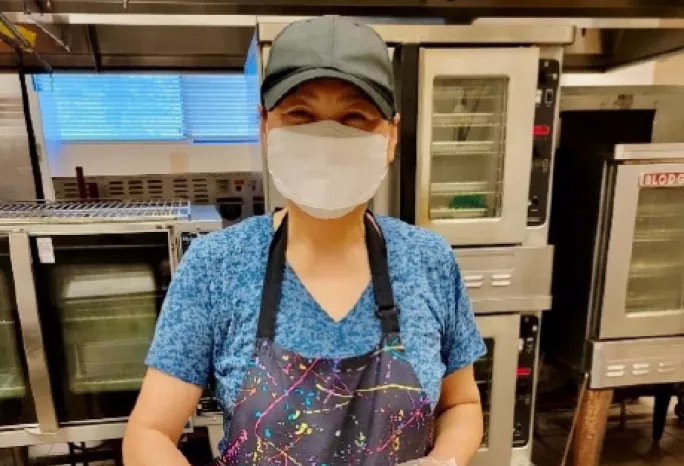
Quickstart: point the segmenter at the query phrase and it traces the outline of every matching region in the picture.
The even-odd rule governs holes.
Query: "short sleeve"
[[[445,301],[447,305],[442,343],[442,355],[446,368],[445,376],[450,374],[473,363],[486,354],[486,347],[476,324],[472,307],[458,266],[452,252],[450,250],[446,266],[445,289],[446,294]]]
[[[146,365],[189,383],[202,387],[206,385],[212,365],[213,338],[212,309],[210,292],[211,282],[209,275],[211,268],[208,262],[209,256],[209,244],[203,239],[198,239],[192,243],[175,273],[168,290],[157,325],[154,337],[146,359]]]

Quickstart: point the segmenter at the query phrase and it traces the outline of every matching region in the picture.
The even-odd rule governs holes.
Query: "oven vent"
[[[148,175],[126,176],[94,176],[86,178],[88,185],[94,184],[97,188],[98,198],[113,200],[125,200],[130,199],[141,200],[182,199],[190,200],[194,204],[216,204],[222,199],[228,197],[240,197],[247,204],[251,204],[254,197],[263,197],[261,174],[249,172],[233,172],[229,173],[196,173],[184,175]],[[55,177],[53,181],[56,198],[62,200],[80,200],[80,195],[75,178],[69,177]]]

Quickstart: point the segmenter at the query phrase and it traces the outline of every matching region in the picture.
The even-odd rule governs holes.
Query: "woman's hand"
[[[187,383],[157,370],[149,369],[144,379],[141,391],[134,410],[129,420],[124,439],[123,450],[123,458],[126,466],[189,466],[188,462],[177,447],[184,426],[194,411],[203,391],[200,387]]]

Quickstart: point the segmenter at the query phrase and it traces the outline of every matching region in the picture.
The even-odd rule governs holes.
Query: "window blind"
[[[258,86],[257,77],[243,74],[225,74],[221,75],[183,75],[181,79],[183,94],[183,105],[187,135],[193,142],[200,143],[210,142],[245,143],[257,142],[259,134],[258,93]]]
[[[259,139],[258,85],[257,76],[239,74],[156,75],[146,74],[54,74],[34,76],[34,86],[39,96],[42,120],[46,139],[68,142],[99,141],[171,141],[188,140],[195,143],[254,143]]]
[[[185,139],[182,105],[180,76],[176,75],[138,75],[132,74],[110,75],[85,74],[34,75],[34,86],[38,93],[43,120],[49,123],[48,130],[57,135],[56,139],[67,142],[72,141],[172,141]]]

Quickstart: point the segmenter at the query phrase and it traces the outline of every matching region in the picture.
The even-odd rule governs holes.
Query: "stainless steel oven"
[[[604,339],[653,336],[684,335],[684,145],[618,146],[615,156],[616,165],[609,169],[608,203],[606,215],[610,215],[610,229],[604,250],[605,276],[601,296],[601,313],[598,337]]]
[[[588,273],[578,275],[578,294],[587,289],[585,307],[575,306],[571,309],[563,306],[563,295],[554,305],[554,319],[560,325],[568,324],[570,346],[555,348],[559,357],[591,374],[590,387],[595,388],[682,381],[684,377],[684,146],[679,144],[616,145],[615,152],[581,168],[586,172],[587,190],[600,192],[596,225],[578,223],[575,234],[579,236],[593,235],[592,247],[573,250],[577,262],[586,260],[593,261]],[[578,195],[577,211],[586,207]]]
[[[36,424],[37,420],[34,403],[32,398],[29,379],[18,316],[10,256],[9,239],[7,235],[0,235],[0,429],[9,426],[26,426]]]
[[[486,344],[488,352],[486,356],[474,364],[475,376],[480,392],[484,417],[484,436],[480,450],[471,464],[475,466],[485,466],[510,463],[513,437],[512,429],[514,414],[515,375],[517,363],[518,334],[510,331],[519,327],[520,317],[516,315],[493,317],[478,317],[477,322]]]
[[[487,356],[474,363],[475,376],[482,402],[484,418],[484,436],[480,450],[471,464],[475,466],[508,465],[512,462],[514,449],[527,449],[531,441],[534,394],[534,383],[536,376],[536,365],[540,327],[539,312],[494,316],[477,316],[477,324],[481,331],[488,350]]]
[[[0,429],[0,446],[14,446],[44,442],[81,441],[121,437],[127,418],[134,405],[145,372],[144,359],[153,335],[159,311],[183,245],[189,236],[222,227],[220,217],[214,207],[190,207],[186,202],[144,201],[126,202],[108,202],[25,204],[0,204],[0,230],[6,232],[0,242],[0,285],[9,291],[12,284],[16,287],[0,309],[4,332],[14,338],[1,341],[10,346],[0,363],[3,406]]]
[[[525,234],[532,147],[533,122],[539,55],[538,47],[512,49],[502,48],[486,49],[420,49],[420,59],[416,186],[416,223],[439,232],[453,244],[522,244]]]
[[[536,386],[542,313],[551,306],[551,270],[553,258],[553,248],[549,246],[544,248],[532,247],[467,248],[455,250],[466,286],[472,302],[477,322],[488,348],[488,356],[475,364],[476,377],[481,393],[487,426],[485,440],[474,464],[490,465],[495,464],[527,465],[531,459],[534,405]],[[506,427],[496,431],[488,425],[493,422],[504,422]],[[490,401],[494,392],[504,401],[494,405]],[[498,344],[494,330],[501,330]],[[492,435],[496,436],[491,447],[489,443]],[[504,349],[499,348],[505,343]]]

